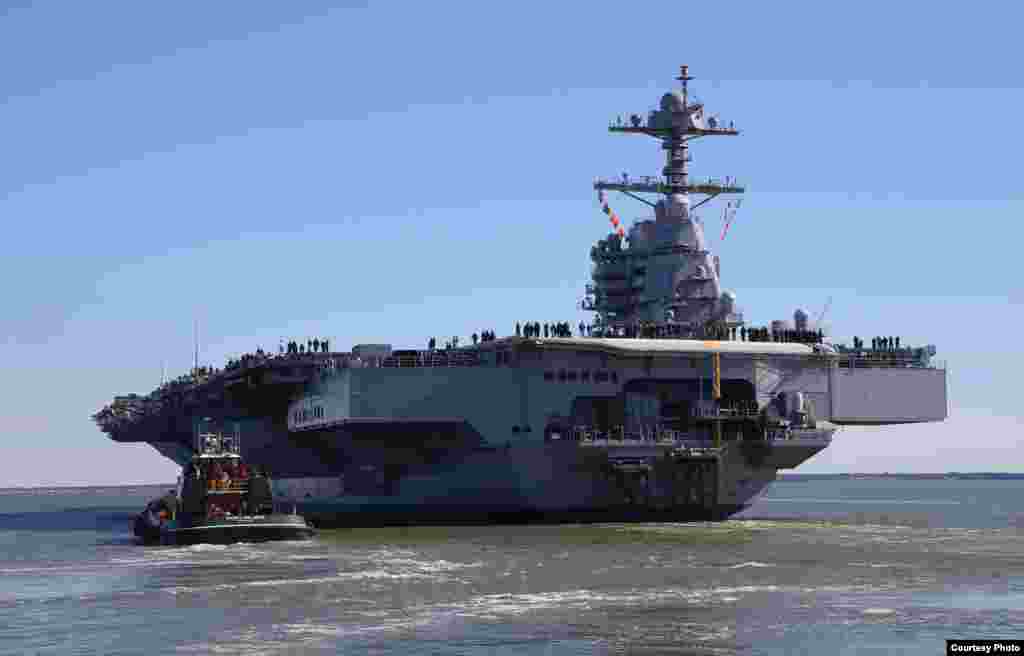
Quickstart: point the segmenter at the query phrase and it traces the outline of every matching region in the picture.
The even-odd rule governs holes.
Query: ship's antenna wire
[[[832,296],[829,296],[823,310],[819,315],[816,321],[816,328],[821,328],[821,323],[826,314],[830,308],[832,301]]]
[[[742,199],[733,202],[733,201],[728,202],[723,209],[723,217],[724,225],[720,240],[724,241],[728,230],[735,218],[736,212],[740,205]]]
[[[199,323],[198,318],[194,318],[194,360],[193,375],[197,375],[198,369],[199,345]]]

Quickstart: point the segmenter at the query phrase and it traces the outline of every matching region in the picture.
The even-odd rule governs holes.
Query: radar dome
[[[803,331],[807,329],[808,314],[801,309],[797,309],[794,313],[794,322],[796,329]]]
[[[684,112],[684,103],[682,93],[679,91],[674,91],[664,94],[660,103],[660,107],[662,111],[671,112]]]
[[[720,295],[720,300],[722,307],[728,315],[729,314],[734,313],[736,298],[736,294],[730,291],[725,291]]]

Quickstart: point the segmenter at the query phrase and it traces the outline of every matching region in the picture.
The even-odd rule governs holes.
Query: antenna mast
[[[660,140],[666,153],[666,164],[662,171],[663,178],[647,177],[632,183],[625,174],[622,181],[599,180],[593,185],[596,190],[618,191],[651,205],[648,201],[634,195],[640,193],[664,194],[667,206],[677,210],[672,213],[680,218],[689,219],[689,194],[701,194],[709,196],[697,204],[694,208],[723,193],[743,193],[746,189],[732,182],[722,183],[712,180],[691,185],[688,177],[689,141],[704,136],[735,136],[741,133],[730,124],[727,128],[712,117],[705,122],[703,103],[689,103],[688,82],[694,78],[688,74],[688,65],[682,65],[677,79],[681,84],[681,90],[662,99],[660,111],[650,112],[646,119],[638,114],[631,114],[627,126],[620,121],[608,127],[612,133],[643,134]]]

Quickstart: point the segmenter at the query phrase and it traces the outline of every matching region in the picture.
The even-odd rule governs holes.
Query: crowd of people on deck
[[[222,464],[220,461],[214,461],[210,466],[207,473],[208,489],[228,489],[232,487],[233,482],[238,483],[249,479],[250,473],[248,466],[243,462],[235,464],[229,460]]]
[[[472,336],[472,340],[474,345],[478,343],[478,339],[480,343],[495,341],[496,337],[494,332],[489,330],[485,330],[480,333],[479,337],[475,332]]]
[[[236,359],[229,359],[225,365],[225,370],[233,370],[254,365],[271,357],[259,347],[254,353],[246,353]]]
[[[542,336],[546,338],[550,337],[567,338],[572,337],[572,330],[570,322],[553,322],[542,324],[538,322],[529,322],[523,323],[517,322],[515,326],[515,333],[517,337],[521,337],[534,338]],[[580,335],[589,334],[589,329],[582,321],[579,326]]]
[[[872,339],[871,346],[871,350],[878,351],[892,351],[901,350],[901,338],[898,336],[894,338],[890,336],[888,337],[876,337]],[[865,342],[855,335],[853,341],[854,348],[858,350],[865,350]]]
[[[295,340],[287,342],[287,351],[282,343],[279,347],[279,353],[290,355],[302,355],[316,353],[326,353],[330,352],[329,345],[329,340],[325,339],[312,338],[307,340],[305,344]]]
[[[842,354],[854,357],[858,361],[863,361],[885,363],[927,365],[931,354],[924,348],[915,348],[901,344],[901,337],[873,337],[869,346],[859,336],[854,336],[852,348],[842,344],[838,345],[838,350]]]
[[[806,330],[793,330],[787,329],[773,333],[766,327],[748,329],[740,327],[740,336],[742,341],[759,342],[764,342],[818,344],[823,343],[824,335],[821,329],[816,331]],[[735,340],[736,329],[732,328],[732,339]]]
[[[768,327],[754,328],[712,325],[705,328],[699,338],[732,341],[740,340],[753,342],[822,343],[824,339],[823,331],[797,330],[787,330],[772,332]],[[544,324],[537,322],[517,323],[514,328],[517,337],[572,337],[572,328],[568,322],[556,322]],[[613,332],[603,336],[620,336],[628,338],[651,338],[675,336],[682,337],[683,335],[668,335],[668,327],[660,327],[653,324],[642,323],[635,326],[625,326],[620,333]],[[579,337],[591,337],[594,333],[593,326],[581,321],[577,328]]]
[[[478,333],[473,333],[471,336],[472,343],[475,345],[496,340],[496,333],[492,330],[483,330]],[[458,348],[459,340],[459,336],[454,336],[444,344],[444,350],[452,350]],[[430,337],[427,342],[428,350],[432,351],[437,350],[437,339],[434,337]]]
[[[225,372],[256,365],[276,357],[259,347],[254,352],[244,354],[236,358],[229,359],[221,369],[210,366],[198,366],[193,368],[191,372],[165,382],[157,390],[161,392],[175,391]],[[316,353],[330,353],[329,339],[309,339],[303,344],[295,340],[279,344],[279,357],[291,357]]]

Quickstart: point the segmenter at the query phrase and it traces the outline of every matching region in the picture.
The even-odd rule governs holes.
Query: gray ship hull
[[[818,431],[806,438],[757,444],[730,444],[716,450],[710,444],[698,449],[679,444],[634,443],[584,444],[573,441],[536,447],[514,446],[471,453],[458,463],[413,466],[364,465],[345,469],[336,476],[278,476],[274,482],[274,497],[322,526],[402,525],[436,523],[665,521],[717,521],[746,509],[776,478],[777,469],[794,467],[830,444],[830,432]]]
[[[792,469],[828,446],[839,422],[879,417],[888,422],[929,420],[945,412],[945,371],[927,368],[841,369],[834,358],[800,344],[760,344],[677,340],[511,339],[475,348],[471,366],[428,365],[422,353],[412,366],[354,366],[341,354],[318,358],[273,358],[202,388],[123,431],[111,431],[115,440],[147,442],[180,465],[188,462],[198,419],[210,416],[230,434],[239,435],[245,460],[270,470],[275,496],[321,525],[396,524],[444,522],[525,521],[716,520],[741,511],[769,486],[780,469]],[[712,353],[720,353],[720,401],[712,402],[713,384],[705,366]],[[743,415],[715,417],[720,407],[755,408]],[[625,433],[589,432],[595,424],[620,425]],[[804,397],[789,408],[779,400],[798,392]],[[678,429],[659,433],[665,424]]]

